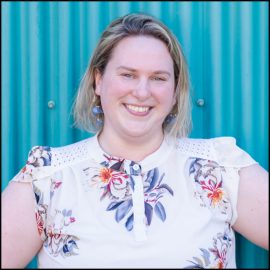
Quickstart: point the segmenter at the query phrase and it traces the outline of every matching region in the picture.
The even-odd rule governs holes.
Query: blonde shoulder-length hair
[[[187,137],[191,127],[191,107],[189,87],[189,75],[185,59],[181,47],[173,33],[161,22],[155,18],[151,16],[139,13],[133,13],[116,19],[105,29],[95,50],[85,73],[81,81],[75,101],[73,105],[73,113],[76,126],[85,130],[91,133],[95,133],[99,131],[103,128],[102,124],[97,124],[97,116],[92,111],[95,106],[101,106],[100,98],[95,93],[95,75],[97,71],[102,75],[111,57],[113,50],[121,40],[127,37],[143,35],[154,37],[164,42],[168,49],[174,64],[174,71],[176,102],[170,113],[175,117],[172,122],[164,121],[163,126],[163,130],[175,137]],[[99,120],[103,120],[101,115],[99,115]]]

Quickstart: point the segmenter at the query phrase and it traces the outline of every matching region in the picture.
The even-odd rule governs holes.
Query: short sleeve
[[[53,172],[51,165],[51,148],[42,146],[36,146],[31,149],[28,155],[28,159],[25,166],[19,172],[11,181],[12,182],[31,183],[35,197],[35,212],[37,224],[38,231],[43,241],[47,238],[46,231],[47,210],[50,204],[50,200],[51,178],[50,176]]]
[[[212,139],[213,145],[214,150],[217,162],[222,166],[238,168],[249,166],[257,163],[249,154],[240,148],[236,145],[236,139],[232,137],[218,137],[220,138],[216,138]]]
[[[51,160],[52,156],[51,152],[51,148],[46,146],[35,146],[30,150],[26,164],[19,172],[11,181],[22,182],[32,182],[33,180],[50,174],[52,169],[51,164]]]
[[[238,197],[239,177],[239,171],[241,168],[249,166],[257,163],[249,154],[240,148],[236,144],[236,139],[232,137],[220,137],[218,138],[211,139],[213,148],[217,163],[223,168],[222,172],[223,184],[226,191],[229,197],[231,203],[232,209],[232,214],[231,225],[233,225],[237,218],[237,201]]]

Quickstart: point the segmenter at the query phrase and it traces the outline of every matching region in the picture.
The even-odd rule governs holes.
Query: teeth
[[[132,105],[126,105],[127,108],[133,111],[138,112],[147,112],[149,109],[149,107],[136,106]]]

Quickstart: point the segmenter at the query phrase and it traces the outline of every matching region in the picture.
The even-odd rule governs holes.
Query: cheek
[[[173,106],[174,105],[176,100],[173,88],[169,87],[165,87],[167,88],[159,89],[157,90],[159,91],[155,91],[155,96],[159,101],[165,105],[165,104],[169,106]]]
[[[127,93],[129,88],[127,84],[122,82],[122,81],[117,78],[113,77],[112,77],[103,81],[102,87],[101,90],[101,96],[104,95],[108,95],[112,98],[116,97],[118,98],[126,94]]]
[[[124,96],[131,93],[137,87],[138,83],[136,80],[125,80],[121,78],[116,78],[113,83],[115,90],[116,93],[117,91],[118,96]]]

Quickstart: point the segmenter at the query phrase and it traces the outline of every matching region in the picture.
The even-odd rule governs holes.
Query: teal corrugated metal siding
[[[72,128],[72,119],[70,115],[71,105],[78,85],[94,48],[102,31],[112,19],[130,12],[145,12],[160,18],[171,28],[182,44],[190,69],[192,83],[193,113],[194,126],[192,137],[235,136],[240,147],[247,151],[264,167],[268,170],[268,88],[269,84],[268,77],[268,27],[269,7],[267,2],[119,2],[7,2],[2,2],[2,167],[2,189],[24,164],[29,150],[34,145],[61,146],[86,137],[87,133],[81,132]],[[238,267],[267,267],[268,253],[239,236],[237,253]],[[50,100],[56,102],[53,109],[47,108]],[[197,106],[197,99],[204,99],[204,106]],[[33,267],[33,262],[29,267]]]

